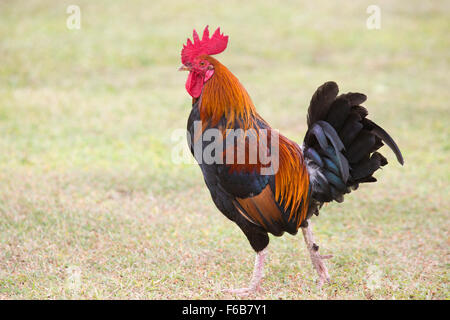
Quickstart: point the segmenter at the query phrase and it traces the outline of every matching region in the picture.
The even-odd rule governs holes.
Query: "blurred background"
[[[219,26],[230,38],[228,49],[217,58],[243,82],[261,115],[284,134],[301,144],[306,128],[306,110],[314,90],[325,81],[336,80],[342,92],[357,91],[368,95],[367,107],[372,119],[388,130],[396,140],[405,158],[405,167],[399,166],[389,148],[382,148],[390,163],[378,176],[379,183],[361,186],[357,196],[347,195],[345,203],[327,205],[313,221],[321,252],[335,254],[328,264],[333,283],[320,290],[315,286],[315,275],[301,236],[272,237],[263,289],[254,299],[449,299],[449,127],[450,3],[446,1],[252,1],[44,1],[4,0],[0,2],[0,298],[5,299],[133,299],[234,298],[220,289],[245,286],[253,268],[253,252],[242,232],[214,207],[198,166],[172,163],[173,131],[185,127],[192,103],[183,86],[187,75],[178,71],[181,47],[194,28],[202,30],[209,23],[211,31]],[[367,7],[375,3],[381,10],[380,29],[367,28]],[[80,29],[68,29],[68,5],[80,7]]]

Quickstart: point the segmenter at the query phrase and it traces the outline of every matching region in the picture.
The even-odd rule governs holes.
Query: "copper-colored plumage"
[[[234,128],[235,122],[238,121],[241,128],[253,128],[253,118],[257,113],[249,95],[237,78],[223,65],[214,58],[209,56],[200,56],[209,61],[214,67],[214,76],[205,83],[200,103],[200,114],[202,121],[209,121],[211,126],[216,126],[222,117],[227,118],[227,129]]]
[[[297,228],[299,228],[301,223],[306,217],[308,205],[309,176],[304,163],[301,151],[297,144],[294,143],[280,134],[279,153],[279,162],[280,166],[275,178],[276,193],[275,196],[278,201],[284,205],[284,208],[291,208],[289,220],[293,218],[297,221]]]
[[[243,199],[237,197],[237,202],[239,203],[238,210],[241,211],[240,207],[245,210],[245,214],[249,215],[247,216],[243,215],[248,219],[249,217],[255,222],[263,227],[267,228],[269,223],[281,223],[282,219],[280,210],[276,205],[273,193],[270,189],[270,186],[266,186],[262,192],[256,196]]]

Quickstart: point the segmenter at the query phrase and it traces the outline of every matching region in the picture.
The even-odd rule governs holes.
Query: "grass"
[[[343,91],[362,91],[370,97],[366,104],[373,118],[395,137],[405,156],[405,167],[399,166],[390,150],[383,148],[391,164],[377,175],[378,183],[361,187],[341,204],[329,204],[313,222],[322,253],[335,254],[328,264],[333,282],[319,291],[314,284],[315,277],[301,236],[272,237],[263,289],[251,298],[264,299],[449,299],[449,109],[450,28],[448,22],[450,8],[447,1],[377,1],[381,9],[381,30],[366,29],[367,8],[372,2],[343,3],[319,1],[310,2],[196,1],[75,1],[81,7],[81,30],[66,29],[66,7],[74,1],[1,1],[0,5],[0,299],[192,299],[235,298],[220,289],[247,285],[255,256],[241,231],[214,207],[197,166],[171,163],[172,131],[185,127],[191,104],[184,87],[186,74],[178,72],[180,47],[193,28],[220,26],[231,37],[227,51],[217,58],[236,74],[249,91],[260,113],[276,128],[300,143],[306,130],[306,109],[313,91],[326,80],[336,80]]]

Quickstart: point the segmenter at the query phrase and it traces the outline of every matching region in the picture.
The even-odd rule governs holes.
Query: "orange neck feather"
[[[214,66],[214,75],[205,83],[202,94],[200,98],[200,115],[202,122],[210,122],[211,127],[217,125],[223,116],[227,121],[226,128],[233,128],[237,120],[239,125],[243,129],[248,129],[253,127],[253,116],[257,115],[255,108],[251,99],[246,90],[235,76],[223,65],[219,61],[209,56],[204,57]]]

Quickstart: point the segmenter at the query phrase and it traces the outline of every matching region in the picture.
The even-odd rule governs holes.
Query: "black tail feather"
[[[352,144],[348,148],[345,154],[347,158],[350,163],[356,163],[360,161],[364,156],[369,154],[373,147],[375,143],[375,136],[368,131],[362,130],[354,140]]]
[[[366,95],[360,93],[356,93],[348,92],[350,93],[342,94],[337,98],[343,98],[347,100],[351,106],[357,106],[365,102],[367,99]]]
[[[331,126],[335,128],[336,131],[339,131],[342,127],[349,114],[351,107],[349,103],[349,101],[342,97],[340,97],[335,100],[330,107],[329,113],[328,114],[326,118],[326,122],[328,122]]]
[[[312,98],[310,104],[310,106],[308,110],[307,123],[309,127],[317,121],[325,118],[327,114],[331,104],[335,99],[339,91],[337,84],[331,81],[325,83],[317,89]]]
[[[374,152],[370,158],[363,160],[356,164],[352,168],[352,177],[354,181],[360,182],[359,180],[371,175],[382,166],[387,164],[387,159],[378,152]]]
[[[390,135],[382,128],[372,121],[368,119],[364,119],[363,123],[378,137],[383,141],[389,146],[396,156],[399,163],[403,165],[404,163],[403,157],[397,145]]]
[[[346,121],[343,128],[341,129],[339,133],[340,137],[342,137],[342,142],[346,145],[350,145],[362,129],[363,128],[363,124],[361,123],[361,119],[360,115],[356,112],[351,112]]]
[[[401,153],[396,143],[386,131],[371,120],[367,119],[368,113],[367,109],[359,104],[366,102],[366,95],[359,93],[349,93],[338,95],[338,88],[335,82],[327,82],[317,89],[311,100],[308,110],[308,131],[304,140],[303,151],[306,159],[312,187],[312,198],[318,202],[343,201],[343,195],[357,189],[360,183],[374,182],[378,181],[372,175],[379,169],[387,164],[386,158],[376,151],[386,143],[395,154],[399,163],[403,165],[404,161]]]
[[[309,141],[314,137],[316,138],[318,142],[321,149],[322,150],[327,153],[330,157],[334,157],[340,169],[341,175],[343,179],[344,183],[347,182],[349,175],[349,168],[347,159],[341,153],[345,148],[341,140],[333,127],[327,122],[320,120],[314,123],[307,135]],[[332,144],[333,148],[329,148],[327,140]],[[308,134],[313,136],[308,136]]]

